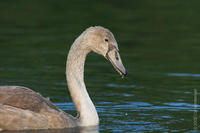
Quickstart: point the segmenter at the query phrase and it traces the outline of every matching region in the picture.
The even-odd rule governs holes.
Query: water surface
[[[198,29],[200,21],[199,16],[199,6],[200,2],[196,0],[190,1],[183,1],[179,0],[169,1],[165,0],[159,1],[137,0],[131,1],[113,0],[107,1],[77,0],[59,1],[48,0],[44,1],[34,0],[25,1],[27,0],[9,1],[0,1],[0,85],[19,85],[28,87],[51,99],[58,107],[71,114],[76,115],[75,110],[67,89],[65,77],[65,64],[68,51],[75,38],[87,27],[97,25],[101,25],[110,29],[114,34],[119,44],[120,52],[123,62],[128,72],[128,77],[122,79],[107,61],[102,57],[93,53],[89,54],[86,62],[85,71],[85,81],[90,95],[98,111],[100,119],[100,123],[99,128],[92,129],[91,132],[101,132],[105,133],[112,132],[190,132],[200,128],[200,105],[194,105],[194,97],[198,98],[195,104],[200,104],[200,92],[199,88],[200,78],[200,64],[199,60],[200,42],[200,34]],[[50,131],[32,131],[35,132],[67,132],[66,130],[52,130]],[[69,129],[68,132],[81,132],[79,129]]]

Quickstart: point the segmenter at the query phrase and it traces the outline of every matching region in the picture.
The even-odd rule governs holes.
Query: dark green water
[[[128,77],[121,79],[108,62],[102,57],[93,53],[88,56],[85,68],[85,81],[91,97],[98,110],[100,121],[99,132],[105,133],[114,132],[192,132],[200,128],[200,105],[194,105],[194,98],[197,98],[196,104],[200,104],[200,63],[199,59],[200,53],[200,28],[199,30],[200,19],[199,15],[200,11],[200,1],[196,0],[189,1],[177,0],[156,0],[152,1],[146,0],[112,0],[108,1],[104,0],[99,0],[95,1],[89,0],[62,0],[58,1],[52,0],[2,0],[0,3],[0,85],[16,85],[25,86],[41,93],[43,96],[48,97],[58,106],[66,112],[76,115],[74,107],[66,87],[65,72],[65,64],[68,51],[75,38],[84,30],[89,26],[100,25],[110,29],[114,34],[119,45],[121,57],[128,72]],[[51,131],[57,133],[63,133],[68,131]],[[196,88],[197,93],[193,93]]]

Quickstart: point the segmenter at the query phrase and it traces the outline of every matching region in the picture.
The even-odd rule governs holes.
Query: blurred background
[[[102,57],[93,53],[89,54],[85,66],[85,81],[90,95],[99,112],[100,120],[100,132],[153,132],[157,131],[164,132],[175,132],[186,131],[191,132],[200,126],[200,113],[194,116],[194,112],[199,110],[200,106],[193,106],[200,103],[199,91],[200,75],[200,64],[199,59],[200,51],[200,33],[199,28],[200,20],[199,16],[200,10],[199,6],[200,1],[196,0],[189,1],[179,0],[167,1],[169,0],[156,0],[152,1],[146,0],[84,0],[47,0],[43,1],[39,0],[2,0],[0,3],[0,85],[17,85],[29,87],[47,97],[62,109],[67,112],[76,115],[75,109],[68,92],[65,77],[65,66],[67,54],[70,47],[74,40],[87,28],[91,26],[101,25],[111,30],[115,36],[118,43],[122,60],[128,72],[128,76],[122,79],[107,61]],[[194,104],[195,97],[199,100]],[[195,89],[198,93],[193,93]],[[193,121],[198,117],[198,121]]]

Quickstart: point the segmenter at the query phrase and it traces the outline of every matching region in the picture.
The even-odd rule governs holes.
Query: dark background
[[[17,85],[26,86],[34,90],[51,99],[55,104],[60,103],[70,103],[59,107],[75,115],[75,110],[71,102],[69,94],[66,90],[65,71],[65,64],[68,51],[75,38],[83,31],[90,26],[101,25],[111,30],[119,44],[120,52],[123,62],[128,72],[128,77],[122,80],[108,62],[102,57],[93,53],[88,56],[85,68],[85,79],[88,90],[98,110],[101,120],[100,128],[103,132],[118,131],[128,132],[137,131],[145,131],[149,132],[162,131],[172,132],[189,131],[193,131],[193,115],[194,109],[193,102],[194,96],[193,89],[199,90],[200,72],[199,52],[200,48],[200,34],[199,30],[200,18],[200,2],[196,0],[187,1],[183,0],[156,0],[152,1],[146,0],[58,0],[0,0],[0,85]]]

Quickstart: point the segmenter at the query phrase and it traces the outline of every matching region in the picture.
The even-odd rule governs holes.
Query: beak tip
[[[124,76],[127,76],[127,72],[125,72]]]
[[[123,77],[127,76],[127,72],[123,73],[121,73],[122,78]]]
[[[123,76],[127,76],[127,72],[126,71],[123,75]]]

